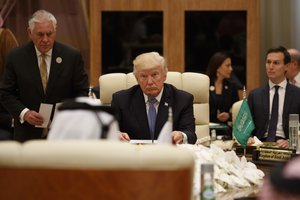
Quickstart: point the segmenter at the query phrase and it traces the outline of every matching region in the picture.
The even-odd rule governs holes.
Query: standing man
[[[4,74],[0,89],[1,101],[4,106],[14,118],[14,139],[21,141],[25,141],[31,139],[36,139],[44,137],[47,129],[34,127],[43,124],[44,118],[38,113],[41,103],[55,104],[69,98],[73,98],[79,96],[87,96],[88,80],[87,74],[84,68],[82,56],[78,50],[55,41],[56,35],[56,28],[57,22],[55,17],[50,13],[44,10],[39,10],[32,15],[28,22],[29,27],[27,28],[28,35],[31,41],[11,51],[7,58]]]
[[[134,74],[138,84],[126,90],[120,91],[114,94],[112,98],[112,106],[115,110],[118,116],[121,133],[119,135],[120,139],[124,141],[128,141],[131,139],[157,139],[160,132],[165,123],[168,119],[168,112],[170,106],[173,112],[173,127],[172,138],[174,143],[189,143],[193,144],[196,142],[195,125],[195,120],[193,112],[193,96],[189,93],[180,90],[169,84],[164,83],[166,79],[168,70],[167,68],[165,59],[156,52],[140,54],[133,62],[134,66]],[[152,120],[152,115],[154,115],[155,120]]]
[[[297,86],[298,87],[300,87],[300,53],[297,49],[288,49],[288,51],[291,57],[291,61],[289,65],[286,73],[286,77],[288,78],[290,83]]]
[[[8,29],[2,27],[3,23],[2,17],[0,12],[0,81],[2,81],[2,80],[4,65],[6,58],[11,49],[12,49],[18,46],[18,43],[15,37],[12,32]],[[0,101],[0,140],[7,140],[12,139],[13,133],[13,118],[3,106],[2,105]]]
[[[255,125],[255,129],[252,133],[253,136],[257,136],[262,141],[276,142],[279,147],[288,148],[289,128],[289,114],[300,114],[300,88],[293,85],[288,82],[285,76],[289,64],[291,59],[287,50],[283,46],[273,48],[269,49],[266,55],[266,71],[269,81],[267,85],[263,87],[250,91],[248,99],[249,108],[250,108]]]

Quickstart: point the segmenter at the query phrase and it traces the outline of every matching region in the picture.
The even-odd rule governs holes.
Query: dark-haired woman
[[[223,130],[223,134],[221,130],[217,130],[217,134],[227,135],[227,136],[231,137],[231,108],[234,102],[239,100],[238,94],[238,90],[235,84],[229,80],[232,74],[233,69],[230,56],[224,52],[216,52],[210,59],[207,68],[207,74],[210,78],[210,122],[219,123],[228,126],[228,129]]]

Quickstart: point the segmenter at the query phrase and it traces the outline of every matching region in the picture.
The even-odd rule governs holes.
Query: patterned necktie
[[[44,93],[46,93],[47,79],[47,67],[45,59],[47,55],[43,54],[41,56],[42,59],[41,60],[40,69],[40,73],[43,87]]]
[[[272,142],[274,142],[276,137],[276,133],[278,118],[279,99],[279,96],[278,91],[279,87],[278,85],[274,86],[275,90],[275,91],[273,99],[271,114],[271,117],[269,123],[269,127],[267,141]]]
[[[150,127],[151,138],[153,141],[154,137],[155,128],[156,120],[156,114],[155,103],[158,101],[153,97],[149,97],[148,101],[149,101],[148,119],[149,129]]]

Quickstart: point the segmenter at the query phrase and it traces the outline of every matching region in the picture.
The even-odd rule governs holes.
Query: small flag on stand
[[[173,122],[172,109],[170,106],[169,110],[168,119],[164,125],[161,131],[157,140],[157,143],[160,144],[172,144],[172,138]]]
[[[244,149],[246,149],[247,143],[248,140],[251,135],[251,134],[255,127],[251,114],[247,101],[246,96],[245,88],[244,87],[243,100],[243,101],[235,121],[233,129],[234,135],[239,143],[241,144]]]

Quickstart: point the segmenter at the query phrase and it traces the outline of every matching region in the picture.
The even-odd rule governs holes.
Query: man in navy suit
[[[25,141],[31,139],[38,139],[45,135],[45,129],[34,127],[43,124],[44,119],[38,112],[41,103],[55,104],[69,98],[73,98],[79,96],[87,96],[88,80],[87,74],[84,68],[82,56],[78,50],[55,41],[56,35],[56,28],[57,22],[54,16],[50,13],[44,10],[39,10],[28,20],[28,34],[31,41],[11,51],[7,58],[4,74],[0,89],[1,95],[1,102],[4,106],[14,118],[14,139],[21,141]],[[43,62],[44,70],[44,77],[39,73]]]
[[[281,47],[277,47],[269,49],[266,55],[266,71],[269,81],[267,85],[263,87],[254,90],[249,93],[248,102],[253,118],[255,126],[255,129],[251,135],[256,136],[263,141],[269,141],[268,138],[270,138],[270,124],[272,123],[271,116],[272,105],[276,87],[279,86],[278,93],[279,100],[278,107],[278,118],[276,119],[277,123],[275,131],[276,132],[275,137],[272,137],[274,142],[279,146],[283,148],[288,148],[289,146],[288,142],[289,134],[289,114],[300,114],[300,89],[293,85],[288,82],[285,76],[289,64],[291,59],[290,55],[285,48],[280,46]]]
[[[174,143],[190,143],[194,144],[196,142],[195,125],[195,120],[193,112],[193,97],[190,93],[180,90],[169,84],[163,83],[166,79],[168,70],[167,68],[165,59],[156,52],[140,54],[133,62],[134,66],[134,74],[138,83],[138,84],[126,90],[120,91],[113,94],[112,101],[112,106],[116,111],[119,122],[121,132],[119,135],[120,139],[124,141],[128,141],[131,139],[157,139],[160,132],[165,123],[168,119],[168,111],[171,106],[173,113],[173,127],[172,138]],[[154,106],[157,114],[156,115],[156,119],[155,128],[151,130],[147,117],[150,111],[150,99],[154,98],[155,100]]]

